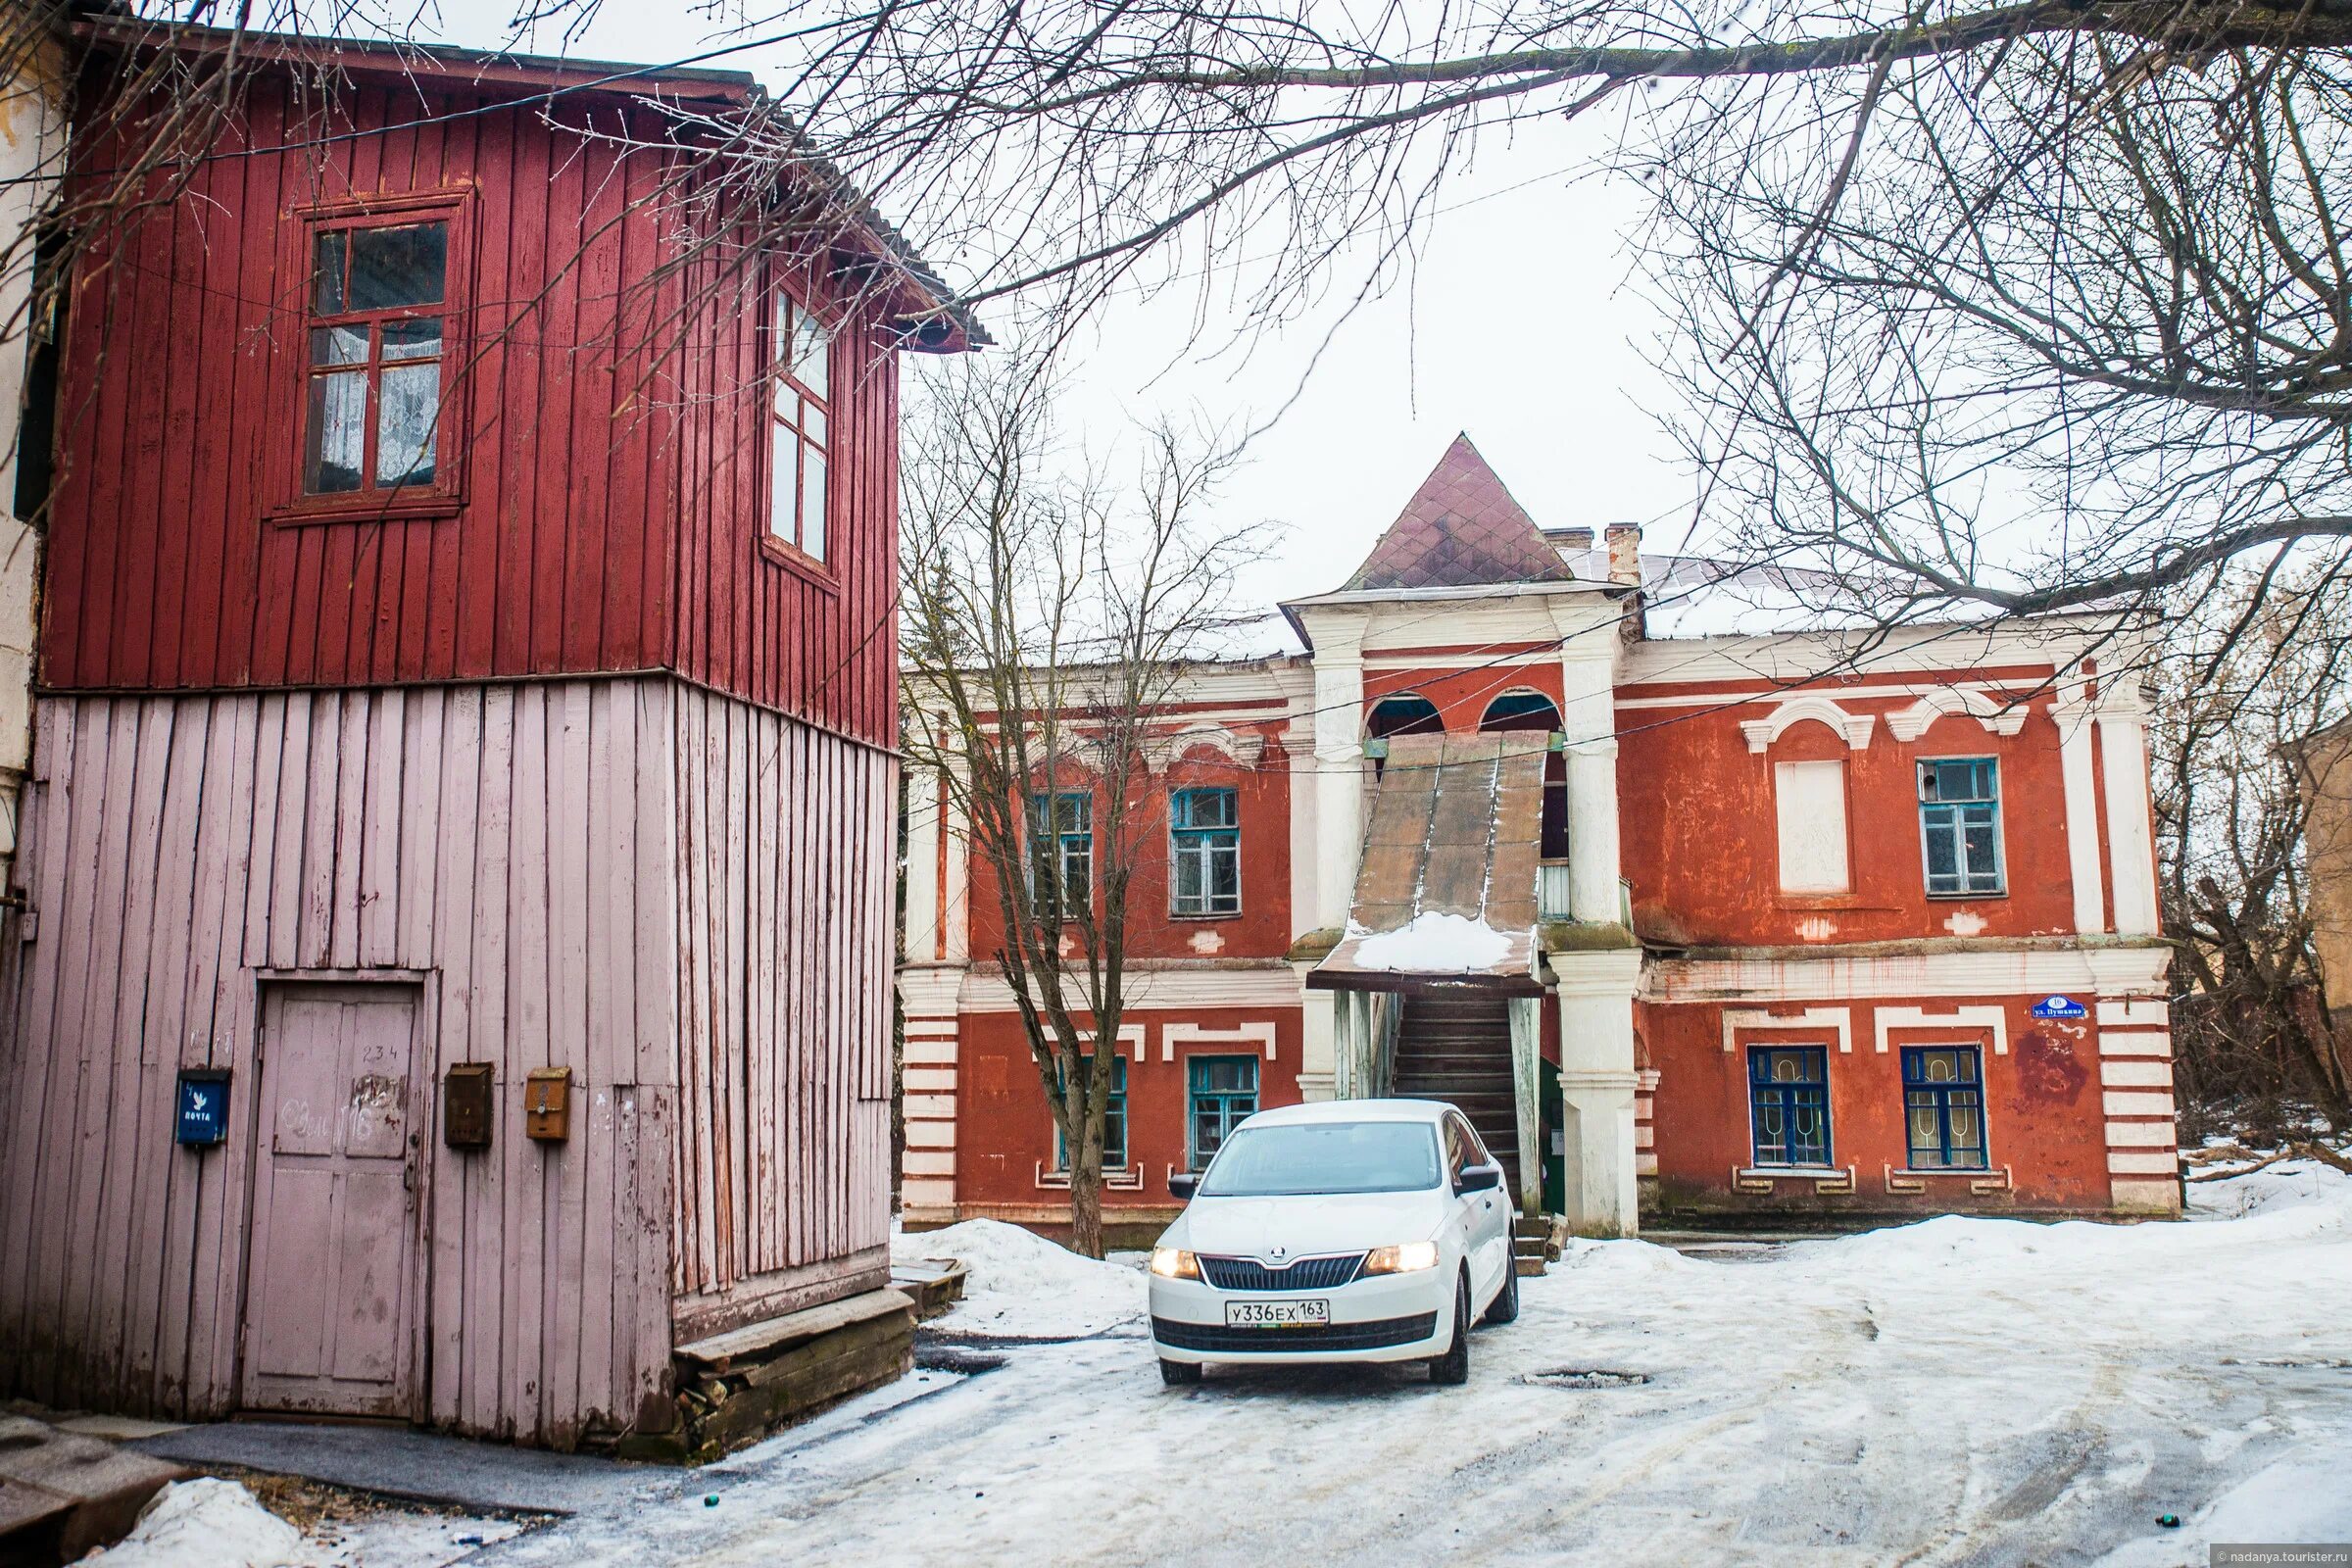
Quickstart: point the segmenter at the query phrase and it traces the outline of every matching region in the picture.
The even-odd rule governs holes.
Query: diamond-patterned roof
[[[1471,586],[1507,583],[1574,580],[1574,574],[1468,438],[1460,433],[1342,591]]]

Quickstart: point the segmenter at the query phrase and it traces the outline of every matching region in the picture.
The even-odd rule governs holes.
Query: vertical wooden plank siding
[[[314,693],[43,699],[22,858],[36,934],[0,952],[0,1058],[18,1092],[0,1122],[0,1185],[22,1199],[0,1212],[0,1386],[36,1397],[189,1418],[234,1407],[257,1073],[254,1047],[260,991],[272,973],[394,971],[423,984],[432,1075],[456,1060],[493,1062],[500,1102],[492,1150],[449,1152],[432,1122],[424,1193],[420,1417],[448,1427],[566,1446],[662,1408],[672,1336],[854,1293],[884,1277],[888,1191],[887,935],[894,759],[739,700],[660,677]],[[175,1074],[189,1064],[230,1067],[236,1132],[223,1150],[190,1153],[171,1142]],[[558,1147],[521,1136],[522,1076],[542,1064],[573,1069],[574,1134]]]
[[[858,905],[889,910],[896,759],[698,686],[675,685],[679,868],[676,898],[683,964],[680,1078],[685,1113],[697,1126],[677,1139],[676,1260],[681,1332],[699,1332],[878,1285],[887,1277],[889,939],[886,915],[859,921]]]

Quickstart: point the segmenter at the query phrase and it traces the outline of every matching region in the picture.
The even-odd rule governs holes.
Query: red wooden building
[[[856,200],[794,174],[688,251],[674,196],[710,156],[692,131],[758,105],[746,75],[246,38],[270,63],[244,78],[232,122],[172,199],[90,253],[70,298],[31,779],[0,989],[9,1095],[0,1130],[0,1386],[50,1402],[191,1418],[243,1410],[375,1414],[561,1445],[674,1429],[673,1351],[686,1343],[887,1286],[898,351],[966,346],[935,281]],[[131,41],[98,25],[82,34],[85,103]],[[93,121],[77,161],[103,170],[110,152]]]
[[[1824,625],[1802,577],[1641,552],[1639,529],[1541,528],[1462,438],[1340,589],[1283,607],[1308,652],[1200,670],[1165,721],[1153,776],[1174,879],[1140,886],[1107,1201],[1141,1223],[1171,1215],[1168,1177],[1202,1163],[1236,1114],[1296,1100],[1407,1092],[1456,1100],[1517,1173],[1523,1201],[1587,1234],[1631,1234],[1643,1212],[1729,1221],[1970,1210],[2165,1215],[2179,1208],[2163,945],[2158,936],[2143,711],[2132,681],[2107,674],[2117,628],[2091,616],[1856,635]],[[912,1221],[985,1215],[1051,1225],[1063,1216],[1054,1136],[994,950],[993,898],[916,778],[906,908],[906,1212]]]

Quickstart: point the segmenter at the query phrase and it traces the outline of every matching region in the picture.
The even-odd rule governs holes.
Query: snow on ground
[[[1142,1274],[1136,1265],[1084,1258],[1018,1226],[979,1218],[930,1232],[893,1234],[893,1261],[956,1258],[967,1265],[965,1296],[936,1326],[954,1335],[1021,1339],[1068,1339],[1097,1334],[1141,1317],[1144,1309]]]
[[[1362,928],[1351,923],[1348,935],[1364,937],[1353,955],[1355,965],[1366,970],[1404,971],[1435,974],[1483,972],[1506,958],[1510,950],[1509,938],[1477,920],[1454,914],[1433,911],[1420,913],[1409,924],[1397,930],[1365,936]]]
[[[274,1513],[238,1481],[202,1477],[166,1486],[144,1508],[132,1533],[114,1546],[81,1560],[111,1568],[442,1568],[470,1556],[480,1546],[512,1537],[523,1528],[515,1522],[373,1500],[340,1507],[301,1530]]]
[[[973,1563],[1652,1563],[1962,1564],[2179,1568],[2205,1563],[2209,1541],[2352,1540],[2352,1180],[2307,1163],[2194,1188],[2197,1221],[2126,1227],[1948,1218],[1848,1238],[1691,1256],[1643,1242],[1582,1244],[1526,1291],[1521,1321],[1476,1335],[1468,1389],[1432,1388],[1418,1369],[1214,1369],[1200,1388],[1163,1389],[1138,1323],[1088,1340],[1007,1347],[1004,1365],[919,1399],[844,1405],[814,1431],[786,1435],[614,1512],[578,1517],[487,1549],[470,1563],[816,1564],[945,1559]],[[905,1239],[913,1256],[951,1250],[1000,1273],[976,1306],[1033,1327],[1062,1290],[1102,1294],[1075,1321],[1098,1321],[1116,1287],[1140,1314],[1143,1280],[1032,1250],[992,1226]]]

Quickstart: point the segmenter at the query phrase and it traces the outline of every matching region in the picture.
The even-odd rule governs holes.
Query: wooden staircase
[[[1520,1156],[1507,1001],[1500,998],[1466,996],[1415,996],[1404,999],[1395,1046],[1393,1087],[1396,1096],[1448,1102],[1465,1114],[1490,1152],[1504,1167],[1508,1188],[1516,1199]],[[1546,1262],[1560,1255],[1553,1225],[1548,1216],[1522,1216],[1516,1221],[1514,1250],[1521,1276],[1542,1275]]]

